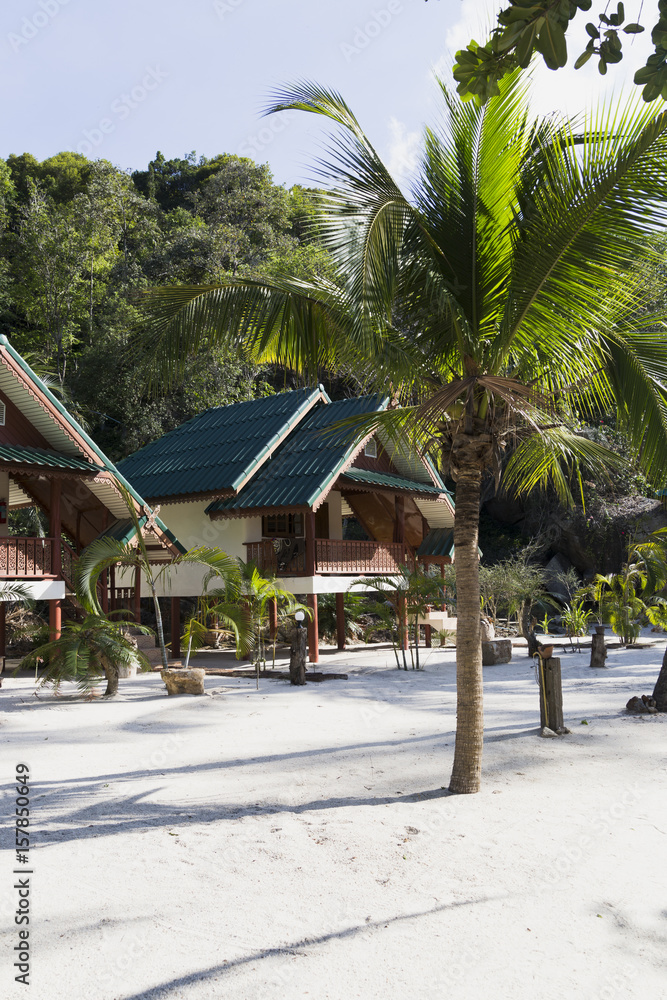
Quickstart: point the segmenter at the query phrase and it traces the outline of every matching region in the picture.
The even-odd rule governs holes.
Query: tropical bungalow
[[[19,581],[34,599],[49,601],[50,634],[54,639],[60,636],[63,603],[67,597],[72,598],[75,568],[80,551],[104,532],[129,542],[135,532],[119,485],[129,490],[151,555],[157,562],[168,561],[185,549],[36,374],[10,344],[5,336],[0,334],[0,584]],[[48,517],[48,536],[9,536],[8,512],[36,504]],[[99,592],[104,610],[127,606],[138,616],[142,581],[135,581],[131,591],[116,585],[114,569],[103,577]],[[0,657],[5,655],[5,604],[0,600]]]
[[[357,578],[397,574],[401,566],[419,559],[425,564],[452,561],[454,508],[450,495],[433,464],[405,446],[393,446],[380,432],[368,435],[358,444],[350,444],[350,428],[333,427],[343,420],[383,410],[389,402],[374,395],[332,402],[322,386],[288,392],[208,410],[119,463],[120,471],[151,504],[157,504],[170,528],[187,547],[212,544],[276,577],[284,588],[306,598],[314,616],[309,625],[309,655],[312,663],[318,660],[317,598],[321,594],[337,594],[338,648],[345,643],[343,596]],[[202,592],[202,573],[194,567],[181,567],[172,580],[172,596],[191,597]]]

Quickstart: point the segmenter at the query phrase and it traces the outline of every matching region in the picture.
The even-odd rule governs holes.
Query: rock
[[[564,554],[558,553],[552,557],[544,568],[545,580],[545,585],[548,592],[562,601],[565,602],[569,601],[570,596],[565,587],[563,581],[559,577],[566,574],[568,570],[573,568],[571,561]]]
[[[540,736],[544,738],[557,738],[558,734],[549,728],[543,727],[540,732]]]
[[[170,668],[161,670],[161,676],[165,683],[169,695],[182,694],[204,695],[204,686],[205,670],[200,668]]]
[[[571,734],[571,730],[568,729],[570,728],[564,727],[559,727],[556,732],[560,737],[560,735]]]
[[[137,676],[137,663],[127,665],[120,665],[118,669],[118,674],[119,678],[129,678]]]
[[[652,714],[657,713],[656,703],[654,699],[645,695],[640,697],[634,696],[626,703],[626,709],[631,712],[640,713],[647,713]]]
[[[512,646],[511,639],[496,639],[488,641],[482,641],[482,662],[484,666],[510,662],[512,657]]]

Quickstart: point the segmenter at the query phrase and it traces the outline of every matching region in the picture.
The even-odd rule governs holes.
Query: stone
[[[544,738],[557,738],[558,734],[549,728],[547,727],[543,727],[540,732],[540,736]]]
[[[646,713],[653,714],[657,712],[656,703],[654,699],[644,695],[640,697],[634,696],[626,703],[626,709],[631,712],[640,713]]]
[[[164,681],[167,688],[168,695],[185,694],[204,695],[204,686],[205,670],[200,668],[170,668],[161,670],[161,676]]]
[[[506,663],[510,662],[512,657],[512,646],[511,639],[495,639],[488,641],[482,641],[482,662],[484,666]]]
[[[135,663],[125,665],[119,665],[118,672],[119,678],[124,679],[129,678],[136,677],[137,673],[137,664]]]

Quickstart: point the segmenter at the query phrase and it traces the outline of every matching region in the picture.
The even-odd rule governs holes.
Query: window
[[[364,453],[366,457],[377,458],[377,442],[375,438],[371,438],[365,445]]]
[[[263,537],[299,537],[304,535],[304,522],[302,513],[288,514],[266,515],[262,517],[262,533]]]
[[[4,426],[6,418],[6,407],[4,402],[0,402],[0,426]]]

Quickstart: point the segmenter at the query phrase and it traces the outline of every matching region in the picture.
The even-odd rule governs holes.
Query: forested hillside
[[[131,293],[155,285],[212,283],[227,275],[262,271],[287,261],[302,273],[326,267],[325,255],[303,240],[314,193],[298,186],[288,190],[273,183],[269,167],[233,155],[166,160],[160,152],[145,170],[128,175],[104,160],[91,161],[78,154],[65,151],[40,163],[29,152],[0,161],[0,330],[40,373],[50,376],[56,389],[113,459],[119,459],[207,407],[255,396],[285,385],[285,374],[256,366],[220,350],[204,350],[189,362],[185,381],[172,393],[150,399],[130,341],[141,320]]]

